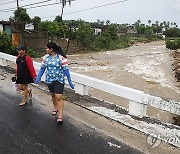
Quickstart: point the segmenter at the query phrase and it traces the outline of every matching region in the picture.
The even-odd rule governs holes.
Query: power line
[[[6,1],[6,2],[10,0],[1,0],[1,2]],[[14,0],[14,1],[15,1],[16,0]]]
[[[24,5],[20,7],[25,7],[33,5],[35,5],[48,2],[53,0],[46,0],[44,1],[38,2],[25,5]],[[10,8],[6,9],[0,10],[0,12],[8,12],[16,10],[16,8]],[[33,7],[28,7],[30,8],[26,8],[26,9],[35,8]],[[60,2],[56,3],[52,3],[55,4],[60,4]],[[51,5],[53,4],[47,4],[45,6]],[[36,7],[39,7],[43,6],[43,5],[39,6]]]
[[[98,6],[90,8],[80,10],[67,13],[62,14],[65,15],[76,13],[90,10],[99,8],[107,6],[116,4],[121,3],[129,0],[122,0],[120,1],[119,1],[111,3]],[[56,16],[50,16],[48,17],[44,17],[41,19],[45,18],[49,18],[54,17]]]
[[[47,0],[39,2],[28,4],[21,7],[24,7],[34,5],[35,5],[48,2],[53,1],[51,0]],[[28,7],[27,9],[29,9]],[[60,2],[59,1],[59,3],[60,3]],[[48,5],[48,4],[47,3],[47,5]]]
[[[115,2],[102,5],[90,8],[80,10],[67,13],[63,14],[66,15],[68,15],[69,14],[81,12],[90,10],[99,8],[107,6],[113,5],[127,1],[129,0],[122,0],[120,1]],[[62,2],[55,2],[57,3],[47,4],[37,6],[25,8],[28,9],[29,9],[41,7],[53,5],[59,4]],[[26,5],[20,7],[24,7],[38,4],[43,3],[50,1],[52,0],[45,0],[47,1],[36,2],[38,3],[33,3]],[[6,9],[4,10],[0,10],[0,12],[8,12],[17,10],[14,8],[10,8],[10,10]],[[45,18],[49,18],[54,17],[56,16],[50,16],[48,17],[44,17],[41,19]],[[75,1],[77,0],[73,0],[71,1]],[[68,3],[68,0],[67,1]]]
[[[4,5],[12,3],[15,3],[17,1],[15,0],[11,1],[7,1],[5,2],[0,1],[3,3],[0,3],[0,5]],[[23,0],[18,0],[21,1],[25,1]]]
[[[14,0],[13,1],[9,1],[3,2],[1,1],[0,5],[6,5],[4,4],[14,3],[16,1]]]
[[[81,10],[68,13],[66,13],[63,15],[70,14],[80,12],[90,10],[99,8],[111,5],[117,4],[122,2],[129,1],[127,0],[123,0],[116,2],[103,5],[101,5],[99,6],[86,9],[83,9]]]

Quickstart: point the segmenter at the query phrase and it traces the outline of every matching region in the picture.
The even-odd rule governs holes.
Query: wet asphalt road
[[[105,136],[97,132],[88,126],[81,124],[79,128],[71,122],[71,118],[67,116],[64,117],[64,124],[60,125],[56,123],[56,118],[53,117],[39,106],[32,104],[28,104],[23,107],[18,106],[18,104],[21,100],[21,97],[17,95],[11,95],[7,93],[0,88],[0,153],[3,154],[59,154],[57,153],[66,154],[102,154],[107,154],[111,153],[116,154],[136,154],[140,153],[140,152],[125,145],[114,139],[110,137]]]

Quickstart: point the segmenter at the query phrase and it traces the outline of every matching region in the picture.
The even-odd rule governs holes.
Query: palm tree
[[[159,25],[159,21],[157,21],[155,23],[157,27]]]
[[[62,3],[62,8],[61,15],[61,19],[62,21],[62,17],[64,12],[64,7],[65,7],[68,1],[69,5],[71,5],[71,1],[73,0],[60,0],[60,3]]]
[[[168,20],[167,23],[168,28],[169,28],[170,22]]]
[[[141,21],[142,20],[138,20],[133,24],[137,27],[140,25]]]
[[[161,22],[160,25],[160,27],[163,27],[163,22]]]
[[[173,22],[170,23],[171,27],[175,24]]]
[[[101,23],[100,19],[97,19],[97,24],[100,25]]]
[[[72,0],[60,0],[60,4],[61,2],[62,4],[61,17],[60,15],[61,21],[63,20],[62,17],[64,12],[64,8],[66,5],[68,1],[69,5],[71,5]],[[68,51],[70,41],[70,39],[67,39],[67,45],[66,54]],[[69,30],[71,34],[71,25],[70,23],[70,27]]]
[[[176,22],[172,23],[174,24],[174,27],[178,27],[177,26]]]
[[[110,20],[106,20],[106,25],[110,25]]]
[[[150,20],[148,20],[148,23],[150,27],[152,21]]]
[[[166,21],[163,21],[164,28],[167,24]]]

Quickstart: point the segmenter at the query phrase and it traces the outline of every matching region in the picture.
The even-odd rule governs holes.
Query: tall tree
[[[110,25],[110,20],[106,20],[106,25]]]
[[[175,23],[174,21],[174,26],[177,27],[176,21]]]
[[[84,46],[85,44],[85,47],[89,49],[92,43],[93,35],[93,30],[90,25],[91,24],[88,24],[84,22],[85,23],[83,23],[79,25],[77,30],[76,33],[76,39],[82,43]]]
[[[34,19],[33,17],[32,22],[37,24],[41,22],[41,18],[37,16],[34,16]]]
[[[101,20],[99,19],[97,19],[97,24],[100,25],[101,24]]]
[[[71,1],[73,0],[60,0],[60,3],[62,3],[61,18],[61,21],[63,16],[64,11],[64,7],[65,7],[68,1],[69,5],[71,5]]]
[[[141,21],[142,20],[138,20],[134,23],[135,27],[138,27],[140,25]]]
[[[32,21],[31,20],[31,19],[28,14],[27,15],[26,9],[19,7],[18,9],[14,11],[14,17],[15,21],[28,22]]]
[[[148,20],[148,23],[150,27],[152,21],[150,20]]]
[[[157,27],[159,25],[159,21],[157,21],[155,23]]]
[[[59,16],[56,16],[54,20],[58,22],[61,22],[62,20],[61,16],[57,15]]]

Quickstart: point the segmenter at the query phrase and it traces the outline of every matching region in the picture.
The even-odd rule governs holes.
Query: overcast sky
[[[71,2],[71,6],[67,5],[64,10],[64,15],[63,19],[75,19],[73,20],[81,19],[87,21],[97,21],[98,18],[102,21],[110,20],[111,23],[129,23],[131,24],[139,20],[143,23],[148,24],[148,20],[151,20],[153,22],[157,21],[161,22],[166,21],[172,22],[176,22],[180,28],[180,0],[75,0]],[[34,16],[38,16],[42,18],[42,20],[54,20],[55,16],[60,15],[61,11],[61,4],[56,4],[52,5],[27,9],[27,12],[32,19]],[[0,20],[8,20],[9,16],[13,16],[13,11],[7,12],[1,12],[5,9],[16,8],[16,0],[0,0]],[[35,3],[43,1],[48,1],[46,0],[19,0],[19,6]],[[41,3],[37,6],[41,5],[50,4],[59,2],[59,0],[52,0],[47,3]],[[25,8],[36,6],[38,5],[32,5]],[[105,5],[110,3],[111,5]],[[95,9],[89,9],[93,7]],[[85,11],[79,11],[81,10],[87,10]],[[112,4],[111,3],[116,3]]]

